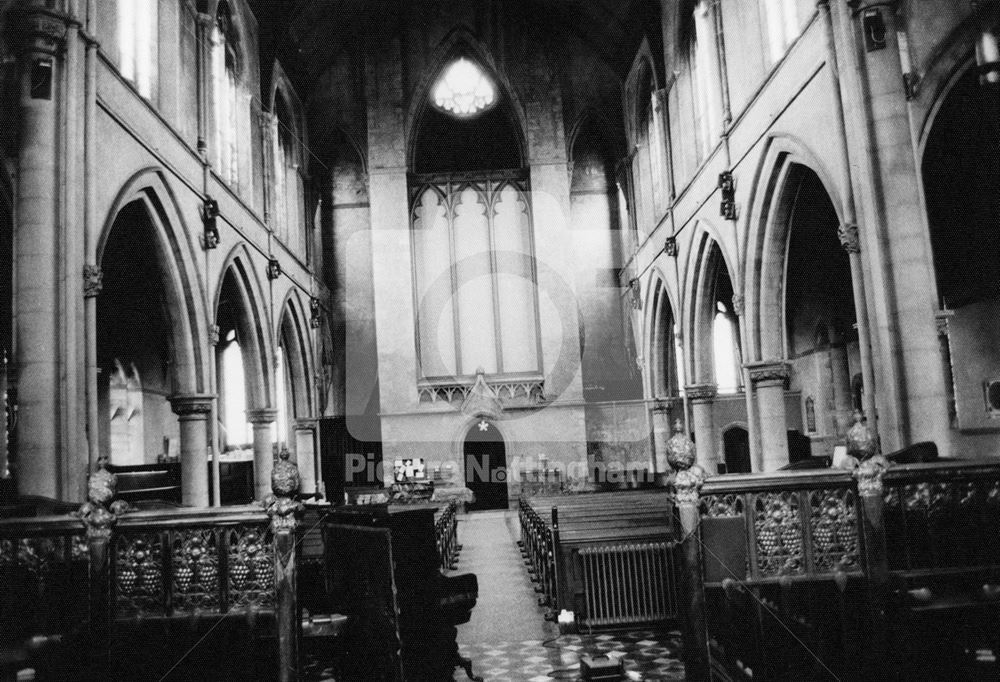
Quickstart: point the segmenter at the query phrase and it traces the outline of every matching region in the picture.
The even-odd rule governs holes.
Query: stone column
[[[752,363],[748,366],[751,380],[756,390],[761,441],[761,462],[754,462],[756,471],[773,471],[787,464],[789,460],[785,403],[785,386],[790,374],[789,366],[783,361],[774,360]]]
[[[706,598],[703,577],[703,560],[699,535],[700,518],[699,507],[700,491],[705,479],[705,472],[697,466],[677,471],[674,483],[675,497],[682,534],[681,551],[683,565],[680,571],[681,614],[683,623],[685,678],[691,682],[707,682],[712,679],[708,655]]]
[[[700,466],[710,473],[718,473],[718,455],[716,449],[716,436],[714,422],[714,401],[717,395],[717,386],[713,384],[697,384],[687,386],[685,390],[692,406],[692,417],[696,443],[697,461]]]
[[[318,418],[302,418],[295,421],[294,430],[295,459],[301,478],[301,489],[305,492],[313,492],[318,490],[316,465],[316,436],[318,425]]]
[[[868,327],[868,315],[861,257],[861,249],[857,224],[843,224],[838,229],[838,237],[844,250],[848,253],[851,268],[852,290],[855,303],[863,386],[863,403],[862,408],[869,417],[869,421],[877,433],[877,413],[875,408],[874,387],[874,374],[870,333]],[[849,410],[845,416],[846,422],[844,429],[849,428],[850,414],[853,410]],[[850,391],[850,376],[847,383]]]
[[[670,473],[670,469],[667,459],[667,444],[671,435],[670,425],[672,408],[670,399],[656,400],[651,410],[655,466],[655,473],[660,474]]]
[[[260,408],[262,409],[247,410],[247,419],[253,426],[254,478],[255,500],[263,500],[270,492],[270,479],[275,457],[273,442],[272,426],[277,416],[277,410],[273,408]]]
[[[60,404],[60,374],[62,345],[58,331],[65,311],[58,294],[59,270],[57,216],[57,170],[56,161],[58,92],[60,55],[65,49],[66,23],[63,17],[45,8],[43,0],[32,0],[26,4],[17,35],[20,39],[20,113],[15,240],[17,246],[14,267],[15,366],[17,375],[19,417],[17,427],[18,456],[16,473],[19,493],[59,498],[70,494],[61,464],[64,444],[59,441],[64,422],[70,413],[69,406]]]
[[[182,500],[184,505],[202,507],[209,505],[208,459],[208,419],[211,412],[212,395],[207,394],[176,395],[169,398],[173,410],[178,416],[180,424],[180,452],[182,480]]]

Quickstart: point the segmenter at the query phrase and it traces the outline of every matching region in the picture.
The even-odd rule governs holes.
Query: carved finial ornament
[[[863,413],[859,410],[855,410],[853,417],[855,422],[846,435],[846,442],[848,453],[861,461],[867,460],[878,453],[878,441],[877,436],[865,421]]]
[[[299,489],[300,478],[297,466],[290,459],[289,451],[283,447],[278,460],[273,467],[271,477],[271,486],[272,492],[261,503],[267,513],[271,518],[272,529],[276,532],[293,530],[296,525],[296,516],[304,510],[304,505],[294,498]]]
[[[83,292],[85,298],[90,298],[98,296],[101,293],[103,285],[103,273],[102,268],[98,265],[86,264],[83,268]]]
[[[666,444],[667,460],[674,469],[679,471],[683,471],[691,468],[694,463],[696,455],[696,448],[694,443],[684,432],[684,424],[679,418],[674,421],[673,428],[673,435]]]
[[[864,461],[852,472],[857,481],[859,494],[863,497],[880,496],[883,491],[883,475],[890,465],[887,459],[881,455],[876,455]]]
[[[90,477],[88,484],[88,501],[81,506],[75,515],[79,517],[86,526],[88,538],[110,538],[113,527],[119,515],[128,510],[128,504],[122,500],[111,502],[115,495],[117,477],[105,469],[106,459],[102,457],[98,460],[97,469]]]
[[[860,245],[857,225],[848,223],[841,225],[838,229],[838,237],[844,250],[848,253],[860,253]]]
[[[699,497],[700,490],[705,480],[705,471],[699,466],[696,465],[686,470],[678,471],[674,478],[674,485],[677,503],[680,505],[698,505]]]

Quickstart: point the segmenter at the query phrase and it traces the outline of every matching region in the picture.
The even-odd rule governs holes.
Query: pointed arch
[[[675,335],[678,322],[677,308],[673,303],[670,290],[661,274],[653,273],[646,310],[646,336],[649,397],[656,398],[665,398],[675,396],[679,388],[678,382]]]
[[[474,33],[467,27],[459,26],[454,29],[441,41],[428,60],[428,65],[413,91],[405,122],[408,168],[416,168],[418,128],[430,104],[430,94],[436,80],[448,63],[459,56],[471,57],[494,80],[498,88],[498,106],[514,125],[519,156],[525,165],[528,155],[526,135],[527,125],[525,110],[505,72],[500,68],[488,47],[475,37]]]
[[[716,384],[716,368],[714,358],[714,333],[713,328],[716,312],[716,303],[720,301],[729,306],[733,302],[717,292],[721,276],[725,277],[732,289],[737,280],[734,257],[726,251],[726,242],[720,238],[719,232],[708,221],[700,220],[696,227],[692,243],[697,246],[689,251],[685,286],[687,290],[685,300],[690,302],[684,314],[684,337],[687,351],[686,375],[692,383]]]
[[[293,288],[289,290],[280,309],[276,337],[283,349],[288,371],[287,380],[292,389],[291,397],[292,409],[289,418],[306,418],[316,414],[314,403],[313,376],[314,361],[305,308],[298,290]]]
[[[165,172],[157,167],[148,167],[137,172],[123,186],[109,208],[96,245],[96,262],[100,263],[119,214],[128,205],[138,201],[148,216],[154,233],[157,259],[161,266],[164,279],[163,287],[171,333],[170,343],[174,354],[173,371],[177,394],[196,394],[206,392],[209,385],[207,374],[208,333],[203,282],[198,273],[190,230],[179,208],[176,196],[167,182]]]
[[[747,335],[754,354],[747,356],[757,360],[777,359],[786,357],[784,300],[787,251],[791,225],[789,219],[794,200],[789,191],[801,181],[803,172],[810,171],[816,175],[836,211],[838,224],[843,224],[844,198],[831,172],[805,144],[792,136],[775,136],[769,139],[751,192],[747,234],[747,268],[745,283],[745,323],[749,325]]]
[[[270,332],[271,326],[265,297],[260,287],[260,280],[253,265],[253,260],[247,246],[243,243],[235,245],[228,255],[216,286],[213,307],[213,320],[219,321],[220,313],[226,314],[224,309],[227,304],[233,306],[234,324],[239,336],[244,357],[248,409],[264,409],[272,406],[272,387],[274,351]],[[223,293],[227,287],[227,278],[235,292],[236,301],[223,301]]]

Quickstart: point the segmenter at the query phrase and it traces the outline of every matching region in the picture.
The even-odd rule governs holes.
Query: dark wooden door
[[[502,436],[493,424],[484,419],[472,426],[466,436],[464,451],[466,486],[473,491],[476,501],[466,507],[470,510],[508,509],[507,467],[505,445]]]
[[[751,473],[751,468],[748,431],[740,427],[732,427],[723,434],[726,473]]]

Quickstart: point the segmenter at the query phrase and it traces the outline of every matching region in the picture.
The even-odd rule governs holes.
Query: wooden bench
[[[522,533],[521,545],[542,604],[549,606],[547,617],[553,620],[562,609],[573,612],[578,623],[591,628],[626,626],[661,622],[677,615],[673,549],[675,543],[672,504],[665,490],[655,490],[583,494],[570,496],[523,498],[518,502]]]

